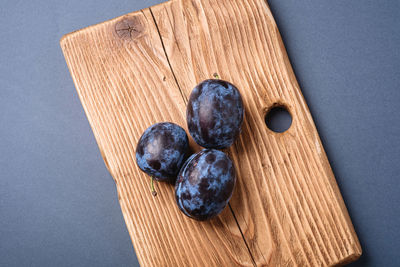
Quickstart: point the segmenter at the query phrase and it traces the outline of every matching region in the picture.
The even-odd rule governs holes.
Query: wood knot
[[[126,40],[133,39],[140,37],[143,33],[144,31],[144,27],[139,18],[135,16],[130,16],[128,17],[124,17],[115,24],[115,32],[119,38]]]

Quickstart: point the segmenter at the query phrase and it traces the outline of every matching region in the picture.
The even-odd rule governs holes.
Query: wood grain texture
[[[116,183],[121,208],[140,263],[144,266],[329,266],[345,264],[358,258],[361,253],[360,246],[308,108],[293,73],[277,28],[268,6],[265,0],[173,0],[142,11],[133,13],[66,35],[61,41],[61,46],[82,103],[105,162]],[[235,164],[238,172],[238,183],[229,207],[218,217],[208,222],[196,222],[184,216],[176,206],[172,186],[157,182],[158,197],[153,197],[149,190],[148,177],[138,170],[134,160],[135,146],[142,132],[151,124],[162,121],[172,121],[186,128],[185,115],[186,103],[191,90],[199,82],[210,77],[217,72],[221,78],[233,82],[241,91],[246,110],[245,120],[242,135],[228,152]],[[291,128],[280,134],[269,131],[264,122],[265,113],[275,105],[283,105],[290,111],[293,121]],[[191,141],[194,150],[200,149]]]

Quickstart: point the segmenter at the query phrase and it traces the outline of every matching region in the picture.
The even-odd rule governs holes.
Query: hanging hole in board
[[[272,131],[278,133],[282,133],[288,130],[290,127],[292,123],[292,116],[284,105],[276,105],[274,106],[268,110],[265,116],[265,122],[268,128]]]

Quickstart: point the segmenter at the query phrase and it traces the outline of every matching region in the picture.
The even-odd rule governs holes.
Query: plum
[[[136,161],[140,169],[157,180],[162,181],[174,182],[179,171],[186,158],[189,148],[188,137],[184,129],[174,123],[166,122],[154,124],[147,129],[140,138],[136,148]]]
[[[232,195],[236,181],[236,175],[234,165],[228,156],[223,152],[213,149],[206,149],[194,154],[187,160],[179,173],[175,186],[175,195],[178,206],[183,213],[189,217],[201,221],[208,220],[218,215],[227,205]]]
[[[232,84],[226,81],[218,79],[210,79],[202,82],[195,87],[192,91],[188,102],[186,115],[189,132],[197,144],[206,148],[222,149],[231,146],[240,133],[244,115],[244,108],[242,99],[239,90]]]

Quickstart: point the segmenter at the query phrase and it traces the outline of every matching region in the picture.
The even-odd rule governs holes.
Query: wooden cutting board
[[[74,82],[106,165],[116,183],[120,206],[141,266],[332,266],[352,262],[360,256],[361,248],[308,108],[296,80],[274,19],[265,0],[174,0],[68,34],[62,38],[61,45]],[[142,173],[135,164],[135,147],[140,136],[147,127],[157,122],[168,121],[174,122],[186,128],[185,114],[187,99],[192,89],[198,82],[212,77],[214,73],[236,85],[241,92],[246,110],[242,134],[235,144],[227,151],[235,163],[238,174],[238,183],[230,204],[220,216],[208,222],[197,222],[183,215],[176,206],[173,186],[162,183],[156,183],[157,197],[152,197],[149,186],[149,177]],[[274,133],[266,127],[264,117],[268,110],[277,105],[286,107],[294,119],[291,126],[285,133]],[[191,141],[194,150],[200,149]]]

